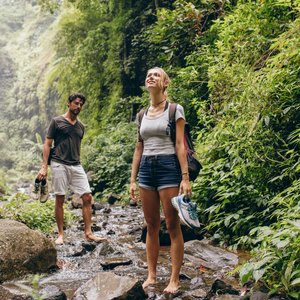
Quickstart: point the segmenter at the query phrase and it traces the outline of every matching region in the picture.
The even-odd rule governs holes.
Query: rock
[[[188,299],[188,296],[194,297],[192,299],[196,298],[197,299],[204,299],[206,296],[207,292],[203,289],[199,288],[200,289],[195,289],[191,291],[189,291],[185,293],[184,292],[183,299]]]
[[[250,296],[250,300],[265,300],[269,299],[269,298],[268,294],[260,291],[254,291]]]
[[[112,205],[117,201],[121,200],[120,199],[120,196],[114,193],[110,193],[107,198],[107,202]]]
[[[26,288],[18,286],[12,283],[11,282],[10,286],[0,286],[0,299],[11,300],[34,300],[34,298],[28,295],[31,289],[31,288],[26,286]]]
[[[87,282],[78,289],[77,290],[74,295],[73,300],[110,300],[114,299],[133,300],[139,300],[146,299],[146,295],[142,287],[141,283],[137,280],[133,278],[126,276],[118,276],[113,273],[109,272],[100,272],[92,279]]]
[[[108,242],[104,242],[99,245],[97,251],[98,249],[98,255],[101,256],[108,256],[106,255],[110,254],[114,253],[114,249],[112,247]]]
[[[224,294],[239,295],[239,291],[234,289],[233,289],[231,285],[219,279],[216,279],[213,284],[211,288],[211,292],[212,292],[216,294]]]
[[[75,194],[72,194],[71,199],[71,204],[72,208],[77,209],[82,208],[83,202],[82,198],[79,196]],[[92,208],[94,205],[94,199],[92,196]]]
[[[67,300],[66,294],[61,290],[57,287],[52,285],[48,285],[44,287],[40,292],[41,299],[46,300]]]
[[[45,272],[56,265],[56,259],[57,253],[55,248],[51,241],[38,231],[31,230],[25,225],[16,221],[8,220],[0,220],[0,282],[12,279],[28,273],[40,273]]]
[[[133,207],[137,206],[137,200],[130,199],[129,201],[129,205]]]
[[[185,259],[191,262],[196,266],[203,266],[208,269],[215,270],[228,269],[228,271],[234,267],[238,262],[238,256],[235,254],[218,247],[210,245],[204,240],[201,241],[197,240],[192,241],[185,242]]]
[[[82,203],[83,205],[82,198],[77,195],[72,195],[71,200],[71,204],[74,209],[82,208]]]
[[[96,211],[99,210],[103,209],[104,208],[103,204],[96,202],[92,205],[92,209]]]
[[[101,261],[100,263],[103,268],[103,270],[109,270],[113,269],[118,266],[121,266],[128,265],[132,264],[132,260],[128,259],[124,257],[110,257]]]

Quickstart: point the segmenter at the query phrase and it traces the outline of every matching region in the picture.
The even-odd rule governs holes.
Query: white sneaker
[[[184,224],[191,228],[196,227],[200,227],[200,225],[196,209],[196,203],[193,203],[188,197],[184,195],[179,195],[181,196],[173,197],[171,200],[172,204],[177,211],[180,218]]]

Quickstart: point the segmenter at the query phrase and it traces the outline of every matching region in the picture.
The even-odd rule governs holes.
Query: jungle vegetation
[[[146,71],[153,66],[161,66],[168,72],[172,80],[169,94],[171,99],[182,104],[185,108],[187,120],[192,124],[197,152],[203,166],[201,174],[193,184],[193,198],[198,204],[199,216],[207,235],[216,242],[227,247],[251,250],[252,259],[238,270],[242,284],[252,279],[266,286],[270,294],[279,294],[291,299],[300,299],[300,156],[300,0],[192,0],[165,0],[147,1],[125,0],[67,0],[63,2],[56,0],[39,0],[43,10],[56,14],[56,32],[52,40],[55,51],[49,67],[45,89],[46,101],[60,100],[60,111],[64,110],[65,99],[71,91],[79,91],[87,95],[88,100],[80,117],[88,127],[82,151],[84,167],[92,174],[94,194],[101,196],[110,190],[128,196],[126,189],[129,179],[131,159],[136,137],[136,129],[133,120],[137,108],[147,105],[147,95],[143,88]],[[42,121],[46,120],[53,111],[49,111],[42,116]],[[26,135],[28,128],[22,128],[21,133]],[[30,117],[37,116],[33,110]]]

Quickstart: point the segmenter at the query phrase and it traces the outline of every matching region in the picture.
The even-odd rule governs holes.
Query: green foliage
[[[90,145],[85,145],[84,165],[86,165],[86,169],[91,172],[91,174],[93,181],[93,188],[95,193],[104,191],[104,190],[122,194],[126,194],[128,191],[126,185],[128,183],[130,176],[131,163],[136,137],[136,129],[134,124],[121,123],[117,126],[111,126],[106,132],[95,137]]]
[[[41,203],[38,201],[30,202],[29,197],[24,194],[18,193],[8,202],[4,204],[0,209],[0,218],[4,218],[11,219],[21,222],[25,224],[30,228],[35,230],[39,230],[47,234],[52,234],[55,227],[54,205],[54,201],[49,200],[45,203]],[[64,222],[68,224],[74,219],[74,215],[65,207]]]
[[[49,0],[39,0],[52,13],[60,2],[60,13],[55,42],[56,56],[52,64],[48,79],[47,92],[36,92],[33,72],[23,72],[26,84],[14,89],[7,99],[7,108],[3,115],[11,120],[9,127],[1,118],[0,149],[2,153],[0,160],[9,169],[14,167],[19,171],[28,167],[34,169],[33,164],[37,157],[30,163],[28,152],[38,152],[40,143],[30,142],[36,138],[32,134],[41,133],[42,124],[55,109],[49,100],[60,99],[61,108],[65,109],[65,100],[70,92],[80,91],[86,94],[88,100],[80,116],[86,124],[87,132],[82,150],[85,169],[92,174],[94,192],[101,193],[108,191],[126,194],[136,131],[133,124],[129,124],[132,103],[141,103],[144,107],[149,100],[142,88],[147,69],[155,65],[162,66],[170,74],[172,81],[169,91],[170,99],[184,105],[187,119],[193,126],[196,142],[196,148],[204,168],[193,186],[193,193],[198,202],[202,220],[213,239],[233,248],[241,247],[253,250],[253,260],[242,268],[240,274],[243,283],[252,278],[265,283],[273,293],[285,294],[292,299],[299,298],[299,217],[299,158],[300,132],[299,125],[300,113],[299,96],[300,0],[248,1],[185,0],[165,1],[96,1],[72,0],[61,2]],[[28,139],[20,143],[20,138],[25,132]],[[19,113],[24,104],[28,104],[24,113]],[[42,95],[46,102],[40,101]]]

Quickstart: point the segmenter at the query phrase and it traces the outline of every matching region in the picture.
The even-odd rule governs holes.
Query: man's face
[[[83,102],[80,98],[76,98],[76,99],[69,103],[69,111],[75,115],[78,115],[80,112],[82,108],[84,103]]]

